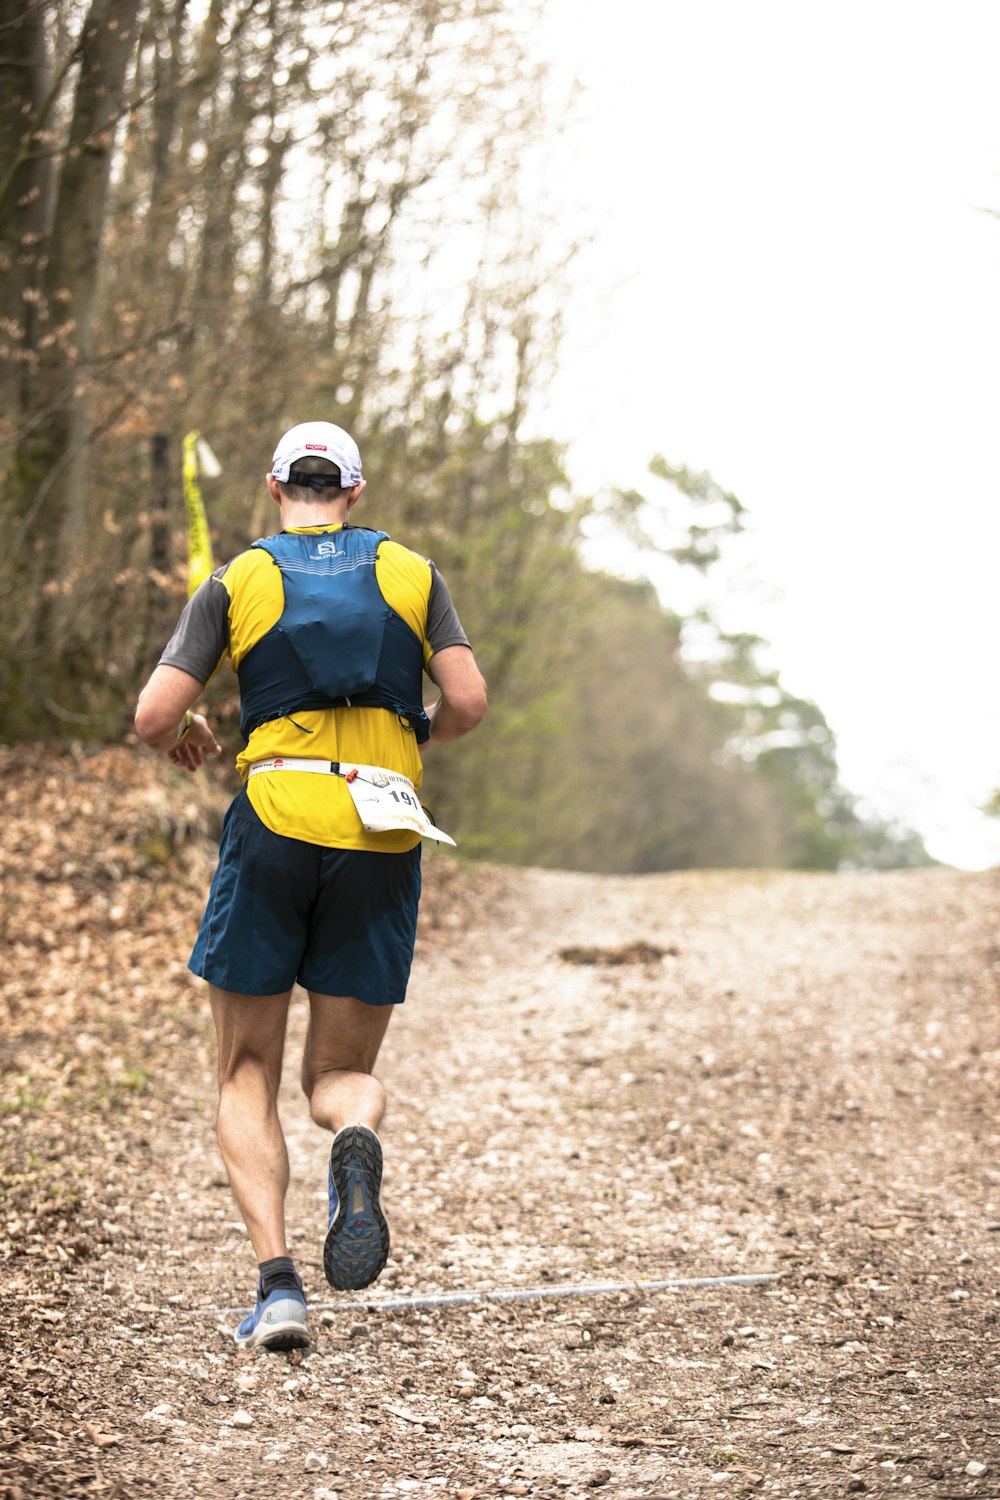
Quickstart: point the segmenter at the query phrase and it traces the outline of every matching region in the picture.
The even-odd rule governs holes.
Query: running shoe
[[[234,1342],[241,1347],[262,1347],[276,1351],[305,1347],[310,1341],[306,1326],[307,1305],[301,1287],[298,1291],[285,1287],[278,1287],[264,1299],[261,1283],[258,1282],[256,1307],[253,1313],[247,1316],[234,1331]]]
[[[364,1125],[350,1125],[335,1134],[331,1149],[328,1180],[329,1198],[328,1229],[324,1246],[324,1269],[329,1284],[339,1290],[358,1290],[374,1282],[386,1263],[389,1249],[389,1231],[381,1206],[379,1193],[382,1173],[382,1152],[378,1136]]]

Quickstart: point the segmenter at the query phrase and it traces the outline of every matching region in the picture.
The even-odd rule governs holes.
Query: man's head
[[[295,502],[321,502],[339,499],[363,483],[360,454],[357,445],[346,431],[329,422],[318,421],[298,424],[283,435],[274,452],[270,479],[276,481],[286,499]]]

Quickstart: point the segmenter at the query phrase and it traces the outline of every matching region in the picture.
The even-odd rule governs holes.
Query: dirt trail
[[[850,1495],[1000,1495],[1000,1167],[997,1119],[1000,876],[933,871],[878,876],[703,873],[625,879],[530,871],[462,871],[437,853],[428,858],[428,905],[410,998],[391,1026],[380,1065],[392,1102],[383,1132],[393,1256],[373,1296],[780,1271],[777,1283],[391,1313],[361,1309],[322,1281],[326,1146],[295,1088],[303,1006],[295,1006],[282,1100],[294,1175],[288,1220],[312,1305],[313,1348],[304,1355],[244,1355],[230,1343],[227,1309],[248,1304],[254,1267],[215,1152],[210,1034],[201,991],[181,967],[210,854],[177,836],[187,853],[99,881],[51,865],[0,893],[19,915],[11,962],[41,966],[37,1000],[9,986],[5,1086],[4,1407],[0,1432],[0,1497],[366,1497]],[[31,803],[16,776],[18,816],[26,821],[78,784],[65,766]],[[172,782],[158,793],[176,834],[192,791]],[[122,788],[121,811],[148,805],[146,786]],[[5,855],[29,849],[8,816]],[[54,974],[74,1003],[50,1001]],[[72,866],[70,832],[53,843]],[[105,890],[103,929],[90,905]]]

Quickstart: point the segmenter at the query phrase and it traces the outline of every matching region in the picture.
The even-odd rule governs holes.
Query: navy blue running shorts
[[[217,988],[249,995],[284,994],[296,982],[317,993],[352,997],[372,1005],[403,1003],[413,956],[421,882],[420,846],[404,854],[329,848],[274,834],[261,823],[244,790],[232,803],[224,820],[218,865],[188,968]]]

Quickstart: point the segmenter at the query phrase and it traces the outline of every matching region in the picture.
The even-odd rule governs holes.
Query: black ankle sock
[[[259,1264],[259,1274],[264,1298],[277,1289],[290,1289],[299,1290],[302,1282],[296,1273],[293,1260],[289,1257],[276,1257]]]

